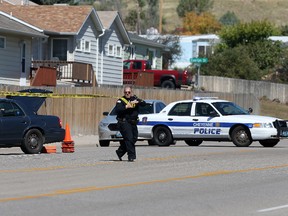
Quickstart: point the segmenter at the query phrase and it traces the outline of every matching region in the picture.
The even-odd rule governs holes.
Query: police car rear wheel
[[[238,147],[249,147],[252,142],[251,136],[250,135],[248,131],[242,126],[238,126],[233,130],[231,135],[233,143]]]
[[[168,146],[173,142],[171,133],[169,129],[165,127],[159,126],[161,127],[157,127],[154,131],[153,137],[153,141],[156,145],[161,146]]]
[[[198,146],[204,141],[200,140],[184,140],[187,145],[192,146]]]
[[[262,140],[258,142],[264,147],[273,147],[279,143],[277,142],[281,141],[277,139],[273,139],[269,140]]]

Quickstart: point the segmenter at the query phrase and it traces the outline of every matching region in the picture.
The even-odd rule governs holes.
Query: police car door
[[[213,138],[213,139],[218,138],[223,138],[224,136],[220,127],[219,121],[220,119],[218,112],[208,103],[202,102],[195,102],[193,108],[194,111],[193,116],[193,125],[192,123],[193,131],[193,137],[196,138],[202,138],[206,139]]]
[[[191,121],[192,123],[192,119],[191,112],[192,102],[182,102],[174,105],[169,112],[167,116],[168,124],[174,138],[184,138],[192,136],[191,130],[192,126]]]

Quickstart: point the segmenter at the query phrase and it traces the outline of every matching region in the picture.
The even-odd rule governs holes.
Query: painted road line
[[[281,205],[283,206],[278,206],[270,208],[263,209],[256,211],[260,213],[261,212],[266,212],[273,211],[285,208],[288,208],[288,205]]]
[[[114,185],[100,187],[92,186],[81,188],[74,188],[66,190],[58,190],[50,193],[34,195],[21,196],[17,197],[4,198],[0,199],[0,202],[18,201],[22,200],[35,199],[43,197],[48,197],[73,194],[88,192],[97,191],[101,191],[105,190],[122,188],[129,187],[133,187],[142,185],[146,185],[160,183],[166,183],[176,181],[180,181],[190,179],[196,179],[200,178],[217,176],[224,175],[240,173],[252,172],[255,171],[261,171],[275,169],[287,168],[288,164],[284,164],[280,165],[263,167],[253,168],[238,170],[217,170],[217,171],[201,173],[197,175],[189,176],[178,177],[163,179],[154,180],[142,182],[138,182],[126,184]]]

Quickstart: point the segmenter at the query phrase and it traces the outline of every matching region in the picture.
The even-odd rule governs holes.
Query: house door
[[[20,62],[21,60],[21,67],[20,82],[20,86],[26,86],[26,44],[25,42],[21,42],[20,44],[20,48],[21,52],[20,50],[21,57]]]
[[[26,56],[25,52],[26,54],[26,44],[24,43],[22,43],[21,50],[21,72],[24,73],[25,73],[25,69],[26,67],[25,62]]]

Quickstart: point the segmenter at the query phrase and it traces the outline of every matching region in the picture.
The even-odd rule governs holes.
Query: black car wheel
[[[161,86],[162,88],[175,89],[175,85],[173,81],[170,80],[166,80],[162,82]]]
[[[233,130],[231,136],[233,143],[238,147],[248,147],[252,143],[252,139],[249,132],[248,133],[248,129],[247,129],[242,126],[238,126],[234,129]]]
[[[200,140],[184,140],[187,145],[192,146],[198,146],[204,141]]]
[[[173,142],[172,135],[170,131],[167,127],[160,126],[156,128],[155,129],[153,133],[153,140],[152,142],[159,146],[168,146]]]
[[[264,147],[273,147],[278,144],[278,142],[281,140],[277,139],[273,139],[269,140],[262,140],[258,142]]]
[[[22,142],[21,149],[24,153],[29,154],[37,154],[41,153],[42,147],[43,149],[44,138],[41,132],[37,129],[31,129],[26,133],[23,141]]]
[[[100,140],[99,143],[101,147],[108,147],[110,143],[110,141],[108,140]]]

